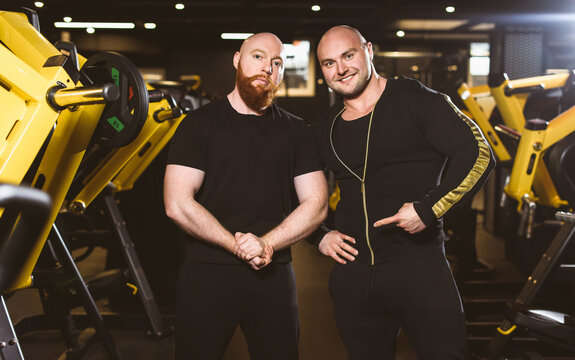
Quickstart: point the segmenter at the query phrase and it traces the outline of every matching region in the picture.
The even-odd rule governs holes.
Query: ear
[[[368,53],[371,61],[372,60],[373,62],[374,55],[373,51],[372,44],[373,43],[369,42],[367,44]]]
[[[236,70],[238,69],[239,62],[240,58],[240,54],[239,52],[235,52],[233,59],[233,64]]]

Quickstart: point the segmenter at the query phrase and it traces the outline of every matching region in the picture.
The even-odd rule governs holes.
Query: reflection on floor
[[[294,265],[298,284],[301,324],[300,347],[300,360],[346,360],[344,347],[338,334],[333,316],[332,305],[327,288],[329,273],[333,265],[332,260],[319,254],[316,248],[304,241],[294,247]],[[173,359],[173,336],[158,340],[148,338],[144,332],[112,331],[120,351],[126,359]],[[58,332],[48,332],[44,331],[22,336],[20,342],[26,359],[31,360],[57,359],[64,351],[64,344]],[[478,256],[493,267],[496,273],[503,278],[522,279],[515,268],[504,259],[502,241],[479,229],[477,236],[477,244]],[[6,301],[13,321],[30,314],[42,312],[37,290],[31,289],[18,292]],[[247,348],[239,330],[234,336],[225,357],[226,360],[248,360]],[[82,274],[96,273],[102,270],[104,251],[92,254],[90,258],[80,263]],[[411,360],[416,358],[405,337],[400,337],[397,360]],[[100,344],[96,344],[84,358],[89,359],[108,359]],[[105,301],[100,301],[99,306],[106,311]]]

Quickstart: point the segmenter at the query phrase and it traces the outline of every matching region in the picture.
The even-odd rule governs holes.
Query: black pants
[[[298,344],[299,328],[298,307],[294,273],[291,264],[271,264],[258,272],[245,265],[210,264],[185,260],[178,279],[176,333],[176,360],[218,360],[222,358],[236,328],[239,324],[246,339],[251,358],[255,360],[294,360],[298,358]]]
[[[467,353],[465,319],[459,294],[443,252],[443,247],[427,249],[404,258],[373,266],[355,262],[349,262],[345,265],[336,265],[331,274],[330,286],[337,324],[347,350],[349,360],[387,360],[395,358],[395,348],[397,336],[400,328],[406,335],[410,344],[415,350],[419,360],[429,360],[466,359]]]

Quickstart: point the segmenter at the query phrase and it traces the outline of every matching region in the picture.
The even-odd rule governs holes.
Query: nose
[[[266,74],[271,76],[271,75],[273,72],[273,67],[271,63],[269,64],[264,64],[262,67],[262,71],[266,73]]]
[[[338,74],[344,74],[348,69],[347,65],[343,62],[337,62],[337,70]]]

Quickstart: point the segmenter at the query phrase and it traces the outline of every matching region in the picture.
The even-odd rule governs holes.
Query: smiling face
[[[354,98],[361,94],[371,79],[373,69],[371,60],[373,57],[372,45],[366,41],[355,29],[343,26],[338,26],[327,31],[321,39],[317,49],[318,58],[323,75],[329,87],[336,92],[342,94],[344,98]]]
[[[236,86],[243,101],[253,110],[260,111],[268,107],[271,103],[278,88],[283,78],[284,70],[284,62],[285,56],[283,46],[281,42],[275,35],[268,33],[260,33],[248,38],[243,44],[239,52],[234,55],[234,65],[237,69],[236,80]]]

